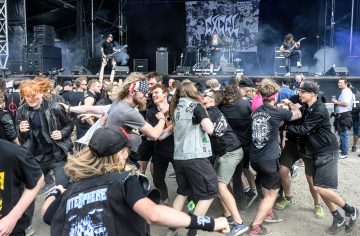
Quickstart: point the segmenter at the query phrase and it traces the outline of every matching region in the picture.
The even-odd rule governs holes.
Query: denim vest
[[[193,113],[194,109],[198,103],[188,98],[180,98],[179,102],[174,113],[175,124],[174,125],[174,160],[185,160],[210,157],[212,154],[210,140],[207,134],[201,129],[200,124],[193,125],[192,121]]]

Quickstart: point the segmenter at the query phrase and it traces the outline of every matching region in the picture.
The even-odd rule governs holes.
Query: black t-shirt
[[[83,99],[84,93],[85,92],[76,91],[72,91],[68,93],[67,92],[67,96],[63,98],[72,106],[78,106],[80,104],[82,97]]]
[[[112,53],[113,51],[113,49],[115,46],[113,42],[104,41],[104,43],[103,41],[101,48],[102,46],[105,55],[108,55]]]
[[[15,124],[16,113],[17,109],[20,105],[20,96],[19,92],[14,92],[10,94],[7,97],[6,105],[6,109],[4,110],[8,110],[10,113]]]
[[[286,121],[290,120],[292,116],[292,112],[282,108],[276,108],[268,104],[264,104],[255,111],[252,115],[252,142],[250,152],[250,162],[266,161],[264,160],[278,159],[280,156],[278,137],[279,126],[282,121]]]
[[[162,140],[157,140],[155,143],[154,149],[153,158],[161,158],[165,161],[171,161],[173,157],[174,151],[174,137],[172,133],[171,135],[166,138]],[[146,119],[151,126],[155,126],[158,124],[158,120],[156,117],[156,115],[159,111],[155,105],[152,108],[147,111],[146,115]],[[172,126],[172,121],[169,115],[166,115],[165,120],[165,128]]]
[[[233,104],[223,105],[219,106],[220,111],[224,114],[229,124],[237,136],[241,143],[243,147],[250,145],[252,140],[251,137],[251,118],[252,110],[251,105],[248,100],[242,99],[237,99]]]
[[[214,131],[210,138],[213,154],[221,156],[228,152],[233,151],[241,147],[241,144],[236,135],[228,123],[225,117],[217,107],[211,107],[207,109],[210,120],[214,123]]]
[[[200,124],[203,119],[205,118],[209,118],[209,117],[204,108],[201,104],[197,104],[193,111],[193,115],[192,120],[193,125],[195,125]]]
[[[42,175],[42,172],[36,161],[31,153],[21,146],[0,139],[0,153],[1,151],[0,160],[0,202],[3,201],[0,205],[0,219],[7,215],[13,208],[19,200],[23,191],[24,187],[28,189],[33,189]],[[30,223],[30,219],[25,213],[14,227],[13,233],[22,232]]]

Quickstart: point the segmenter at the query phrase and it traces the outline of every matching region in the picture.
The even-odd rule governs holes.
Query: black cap
[[[254,83],[251,79],[245,78],[239,81],[239,87],[255,87]]]
[[[289,78],[283,78],[282,81],[282,83],[286,85],[290,85],[291,83],[291,79]]]
[[[109,37],[113,38],[113,35],[112,34],[108,34],[107,37]]]
[[[68,86],[73,86],[73,83],[70,81],[66,81],[63,83],[63,87]]]
[[[95,153],[98,157],[102,157],[109,156],[115,154],[121,150],[128,145],[128,141],[129,141],[128,135],[124,129],[120,127],[116,127],[113,126],[109,127],[102,127],[96,130],[93,135],[89,142],[89,147],[91,151]]]
[[[310,81],[304,81],[301,85],[301,87],[297,90],[301,92],[301,91],[308,92],[312,92],[316,94],[317,94],[319,90],[319,85],[318,87],[317,83]]]

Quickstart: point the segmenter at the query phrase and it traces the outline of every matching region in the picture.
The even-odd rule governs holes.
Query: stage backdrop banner
[[[259,11],[259,6],[260,0],[244,1],[194,1],[186,2],[187,47],[188,51],[194,51],[200,48],[205,51],[212,34],[218,34],[225,44],[226,48],[231,50],[234,52],[256,52],[257,50],[256,41],[258,33]]]

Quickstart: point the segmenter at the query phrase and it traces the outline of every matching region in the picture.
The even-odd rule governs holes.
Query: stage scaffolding
[[[8,44],[8,26],[7,7],[7,0],[0,0],[0,66],[2,70],[5,70],[6,68],[9,55]]]

